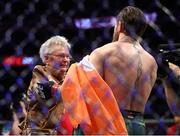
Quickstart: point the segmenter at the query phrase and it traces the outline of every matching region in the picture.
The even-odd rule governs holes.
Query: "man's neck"
[[[138,42],[138,41],[134,39],[129,36],[128,36],[123,33],[122,32],[119,36],[119,37],[118,41],[123,42],[134,43]]]

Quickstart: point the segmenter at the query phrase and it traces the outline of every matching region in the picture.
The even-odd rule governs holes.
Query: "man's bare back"
[[[147,101],[153,86],[156,79],[156,74],[157,66],[155,61],[153,57],[143,49],[139,43],[123,42],[118,41],[106,45],[102,47],[95,50],[90,56],[90,60],[93,64],[102,77],[110,87],[112,90],[120,108],[133,111],[144,112],[145,105]]]
[[[152,56],[142,48],[139,42],[142,36],[146,29],[147,23],[144,13],[138,8],[131,6],[127,6],[120,11],[116,18],[116,23],[114,27],[113,39],[112,40],[113,42],[103,46],[99,48],[92,52],[89,59],[99,73],[112,90],[119,106],[122,112],[123,117],[125,121],[128,132],[128,134],[133,135],[146,135],[146,129],[144,121],[143,114],[145,107],[147,101],[152,89],[156,79],[157,66],[156,62]]]

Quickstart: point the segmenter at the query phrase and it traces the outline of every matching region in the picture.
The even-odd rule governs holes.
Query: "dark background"
[[[20,99],[22,93],[26,91],[30,81],[32,69],[36,64],[41,63],[39,57],[39,49],[42,43],[52,36],[55,35],[61,35],[66,37],[72,45],[72,56],[77,61],[81,60],[83,56],[89,54],[94,48],[99,47],[107,43],[112,41],[113,27],[88,29],[79,29],[75,27],[74,20],[80,18],[89,18],[109,16],[116,16],[119,11],[124,7],[128,5],[133,5],[138,7],[146,13],[150,14],[154,12],[158,15],[153,25],[149,25],[143,37],[142,46],[155,57],[161,47],[167,50],[177,49],[179,47],[176,43],[180,43],[180,22],[179,24],[180,16],[180,0],[110,0],[29,0],[0,0],[0,61],[1,59],[0,68],[0,120],[10,120],[11,116],[9,106],[12,102],[16,104]],[[165,99],[163,87],[159,81],[157,81],[146,106],[145,117],[147,120],[148,134],[165,134],[165,131],[172,122],[172,116]],[[33,65],[23,66],[10,66],[3,64],[4,57],[12,55],[15,56],[31,56],[35,58],[35,62]],[[18,107],[17,105],[17,110],[21,110]],[[168,44],[163,46],[160,44]]]

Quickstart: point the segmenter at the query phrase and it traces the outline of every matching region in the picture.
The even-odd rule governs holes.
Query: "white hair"
[[[70,50],[71,46],[66,38],[62,36],[56,35],[58,36],[53,36],[42,44],[39,51],[39,54],[42,61],[44,64],[45,58],[45,56],[52,53],[54,50],[55,49],[51,47],[55,45],[66,47]]]

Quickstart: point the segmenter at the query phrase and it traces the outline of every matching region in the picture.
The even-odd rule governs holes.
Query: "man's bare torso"
[[[156,65],[155,61],[152,56],[145,51],[139,44],[140,43],[133,44],[126,42],[113,42],[115,43],[108,44],[100,48],[96,51],[90,55],[90,60],[94,65],[97,70],[112,90],[120,108],[133,111],[144,112],[145,105],[147,101],[153,86],[156,79]]]

